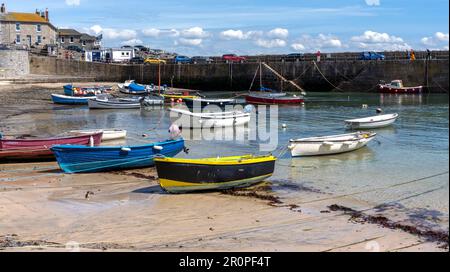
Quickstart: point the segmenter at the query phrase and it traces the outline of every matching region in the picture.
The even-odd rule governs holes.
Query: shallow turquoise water
[[[278,144],[273,153],[281,156],[277,163],[276,172],[271,179],[274,184],[283,183],[290,183],[308,187],[338,196],[352,194],[353,198],[367,202],[369,207],[387,203],[394,205],[401,211],[417,211],[419,217],[429,211],[438,217],[439,224],[448,227],[449,187],[449,116],[448,95],[395,95],[327,93],[310,93],[305,106],[289,106],[279,107],[279,117]],[[14,130],[35,135],[48,135],[57,134],[72,129],[107,128],[120,128],[129,130],[128,144],[138,144],[166,139],[170,120],[167,112],[157,108],[147,111],[132,110],[112,111],[90,111],[86,107],[53,106],[49,113],[34,114],[26,118],[21,117],[8,119],[2,126],[8,125]],[[345,133],[343,120],[374,115],[375,111],[379,106],[387,113],[399,113],[400,117],[393,127],[376,130],[378,137],[365,148],[350,153],[323,157],[291,158],[289,153],[282,154],[290,139],[311,136],[319,136]],[[218,141],[187,140],[190,154],[179,154],[184,157],[208,157],[259,153],[259,140]],[[300,202],[309,202],[308,195],[281,188],[275,192],[282,197]],[[281,129],[281,124],[287,124],[287,129]],[[368,109],[363,108],[361,104],[368,104]]]

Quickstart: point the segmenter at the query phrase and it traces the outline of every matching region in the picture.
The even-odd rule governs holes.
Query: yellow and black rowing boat
[[[161,187],[169,193],[185,193],[198,191],[215,190],[222,190],[246,187],[259,183],[272,176],[275,166],[275,162],[277,158],[271,155],[265,156],[258,156],[247,155],[240,156],[216,158],[196,159],[168,158],[155,158],[154,160],[157,170]]]

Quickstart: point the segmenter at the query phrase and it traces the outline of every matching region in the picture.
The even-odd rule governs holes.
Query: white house
[[[135,53],[133,49],[131,48],[108,48],[110,49],[106,49],[102,50],[102,57],[101,55],[102,60],[109,62],[117,62],[117,63],[130,61],[134,56],[135,58]]]

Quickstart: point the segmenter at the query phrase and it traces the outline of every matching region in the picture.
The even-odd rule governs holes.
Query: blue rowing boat
[[[98,147],[92,147],[69,145],[58,145],[51,148],[56,158],[61,169],[67,173],[84,173],[101,172],[154,166],[153,159],[157,156],[173,157],[179,153],[184,149],[184,139],[178,139],[138,146]]]
[[[95,96],[91,97],[83,97],[69,96],[56,94],[52,94],[51,96],[53,103],[57,104],[72,105],[87,105],[88,103],[88,99],[92,99],[96,97]]]

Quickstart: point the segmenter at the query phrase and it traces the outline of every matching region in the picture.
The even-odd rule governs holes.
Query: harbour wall
[[[147,84],[151,83],[158,84],[158,76],[160,67],[161,82],[170,86],[207,91],[232,91],[237,92],[247,90],[254,79],[253,89],[257,89],[259,85],[259,77],[256,73],[259,63],[248,63],[177,64],[151,65],[128,65],[86,62],[45,57],[30,56],[30,73],[35,74],[94,77],[96,81],[115,81],[119,82],[134,78],[137,82]],[[358,60],[346,61],[333,61],[327,60],[316,63],[312,61],[280,61],[267,63],[275,70],[289,80],[293,80],[307,91],[327,91],[372,92],[376,91],[376,86],[381,80],[388,82],[394,79],[403,79],[405,86],[427,86],[430,92],[449,92],[449,59],[443,60],[416,60],[362,61]],[[290,84],[281,82],[279,78],[267,69],[263,68],[262,79],[266,87],[291,91],[296,90]]]
[[[0,49],[0,78],[9,78],[18,77],[26,75],[30,73],[30,64],[28,51],[22,50],[4,50]]]

